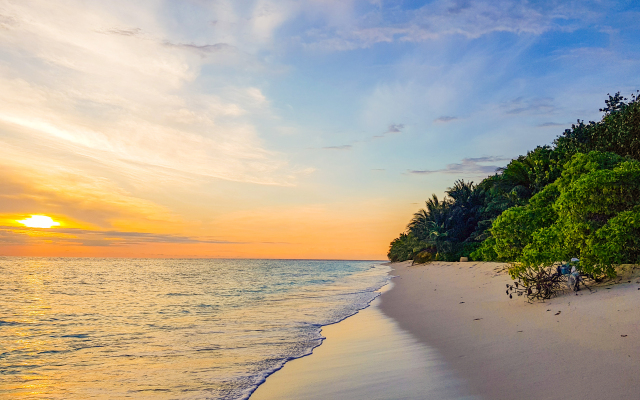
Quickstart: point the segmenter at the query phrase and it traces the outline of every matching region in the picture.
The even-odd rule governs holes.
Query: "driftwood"
[[[557,266],[551,266],[546,268],[542,268],[537,271],[531,270],[525,271],[521,273],[517,281],[512,284],[506,284],[507,288],[506,293],[511,299],[515,293],[516,296],[526,296],[528,301],[539,300],[546,300],[556,296],[568,290],[579,291],[581,285],[592,291],[586,283],[587,280],[593,280],[593,277],[579,272],[574,274],[562,274]]]

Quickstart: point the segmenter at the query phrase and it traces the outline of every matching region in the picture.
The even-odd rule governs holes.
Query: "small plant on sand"
[[[429,250],[424,250],[415,255],[413,259],[412,265],[415,264],[421,264],[428,263],[432,261],[434,257],[433,253]]]

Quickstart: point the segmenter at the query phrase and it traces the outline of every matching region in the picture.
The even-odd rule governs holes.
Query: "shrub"
[[[416,264],[422,264],[431,262],[433,258],[433,254],[428,250],[423,250],[415,255],[413,259],[413,263]]]
[[[568,164],[560,179],[554,183],[560,193],[546,217],[556,216],[554,221],[532,218],[523,210],[509,210],[502,215],[518,215],[509,219],[503,217],[500,225],[497,220],[492,233],[503,239],[495,244],[496,252],[513,256],[517,251],[507,252],[526,243],[517,259],[519,265],[510,271],[514,279],[529,269],[538,270],[555,262],[577,257],[581,259],[580,270],[594,276],[615,276],[614,264],[636,262],[640,254],[640,162],[633,160],[624,161],[621,157],[607,153],[593,152],[586,155],[576,154]],[[518,226],[525,223],[533,224],[528,227]],[[508,239],[503,237],[510,234],[516,236]],[[533,202],[527,207],[533,208]],[[508,247],[511,242],[516,244]]]

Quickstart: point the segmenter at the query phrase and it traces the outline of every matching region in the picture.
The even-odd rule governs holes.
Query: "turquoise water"
[[[388,281],[388,267],[370,261],[107,259],[0,258],[0,368],[0,398],[66,399],[83,398],[125,398],[245,399],[269,375],[289,360],[309,354],[322,340],[319,328],[343,319],[364,307],[378,295],[375,291]]]

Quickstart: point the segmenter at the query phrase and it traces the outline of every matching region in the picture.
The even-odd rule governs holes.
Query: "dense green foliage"
[[[640,160],[640,104],[638,97],[632,96],[631,102],[627,103],[625,99],[618,92],[605,101],[606,107],[599,110],[606,113],[601,122],[590,122],[586,124],[580,120],[554,141],[557,153],[572,155],[576,153],[587,153],[591,151],[599,151],[610,152],[635,159]]]
[[[512,251],[506,259],[518,261],[519,268],[512,269],[512,275],[516,275],[523,268],[533,268],[576,257],[581,258],[581,268],[584,272],[596,275],[613,275],[613,259],[628,262],[639,262],[633,236],[624,241],[618,240],[617,254],[610,254],[609,236],[619,237],[622,231],[631,235],[633,223],[630,227],[619,226],[621,222],[633,219],[634,211],[640,203],[640,161],[627,160],[613,153],[593,152],[587,154],[577,153],[566,166],[561,178],[546,188],[540,195],[549,190],[557,193],[540,202],[536,195],[527,206],[521,208],[525,214],[534,216],[526,229],[514,232],[515,224],[498,224],[504,217],[514,211],[509,209],[499,217],[492,228],[492,232],[496,238],[496,249],[500,244]],[[513,241],[520,245],[508,247]],[[510,239],[500,241],[508,235]]]
[[[613,275],[613,265],[640,261],[640,103],[634,95],[629,102],[618,93],[607,98],[602,121],[586,123],[579,121],[557,138],[551,146],[541,146],[511,161],[507,166],[478,184],[460,180],[447,190],[445,198],[441,200],[434,195],[426,203],[426,207],[415,213],[404,234],[390,244],[389,259],[393,261],[412,259],[421,251],[428,249],[439,260],[456,260],[463,255],[475,260],[516,262],[517,267],[512,269],[513,277],[525,269],[537,268],[574,257],[581,258],[580,267],[584,272],[599,275]]]
[[[388,259],[393,262],[413,259],[416,254],[425,249],[428,246],[411,234],[402,233],[398,238],[394,239],[391,243],[390,249],[387,255]]]

